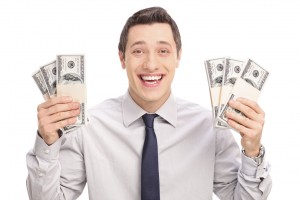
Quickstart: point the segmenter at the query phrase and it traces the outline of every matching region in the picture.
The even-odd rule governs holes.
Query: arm
[[[222,200],[262,200],[266,199],[271,189],[271,179],[269,175],[270,167],[266,161],[265,156],[262,162],[259,166],[253,159],[246,156],[242,154],[240,149],[230,131],[226,131],[222,130],[222,131],[217,132],[216,153],[215,171],[214,178],[214,193]]]
[[[81,139],[78,137],[79,133],[75,132],[59,138],[58,129],[66,125],[71,125],[75,120],[74,114],[76,110],[74,104],[64,98],[56,98],[43,103],[38,107],[39,125],[39,132],[41,136],[37,135],[35,144],[33,150],[28,153],[26,158],[28,170],[27,187],[29,198],[33,200],[41,200],[76,199],[82,191],[85,185],[85,174],[83,158],[81,151]]]
[[[256,103],[250,100],[244,99],[240,99],[237,101],[229,102],[231,107],[245,113],[245,117],[234,113],[227,113],[228,120],[228,124],[240,133],[241,137],[241,144],[245,151],[245,155],[240,153],[239,149],[231,137],[232,136],[225,138],[226,134],[224,132],[217,133],[217,148],[216,159],[215,176],[214,191],[221,200],[233,199],[237,200],[242,199],[248,200],[255,199],[261,200],[266,199],[271,190],[272,182],[269,173],[270,167],[264,156],[261,164],[256,163],[251,157],[254,157],[258,155],[260,150],[262,131],[264,123],[264,113]],[[241,155],[241,166],[238,161]]]
[[[86,181],[85,170],[83,156],[81,153],[81,147],[80,140],[78,137],[77,132],[73,132],[73,133],[63,136],[53,144],[49,146],[37,135],[34,149],[27,154],[27,166],[28,168],[27,187],[29,199],[34,200],[67,200],[76,199],[83,191]]]

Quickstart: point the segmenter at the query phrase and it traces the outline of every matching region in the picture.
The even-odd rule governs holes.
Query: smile
[[[161,74],[157,74],[159,75],[140,75],[140,79],[141,79],[144,85],[144,86],[148,87],[146,86],[150,87],[154,87],[158,86],[163,77],[163,75]]]

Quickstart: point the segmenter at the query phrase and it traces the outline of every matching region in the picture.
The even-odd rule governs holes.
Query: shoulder
[[[89,108],[87,112],[87,116],[89,120],[88,124],[91,125],[97,123],[109,123],[109,124],[114,121],[121,120],[122,120],[122,103],[124,96],[118,96],[120,97],[107,99],[98,104],[93,107]]]
[[[191,127],[195,126],[198,130],[202,130],[202,134],[207,133],[210,135],[215,135],[218,145],[224,146],[224,145],[228,143],[228,144],[235,143],[235,140],[230,129],[216,128],[214,125],[213,115],[211,110],[204,107],[196,103],[191,102],[183,99],[177,98],[176,98],[178,113],[178,120],[181,124],[185,124]]]
[[[208,132],[214,132],[212,111],[196,103],[191,102],[180,98],[176,98],[177,110],[177,117],[178,121],[180,124],[185,123],[190,125],[188,126],[192,126],[193,124],[202,130],[206,130]]]
[[[178,114],[183,114],[200,115],[205,116],[211,119],[212,119],[212,112],[208,109],[204,107],[199,104],[188,101],[184,99],[178,98],[176,96],[176,101],[178,112]]]
[[[101,130],[105,130],[108,124],[109,125],[122,124],[122,111],[122,101],[124,96],[118,96],[120,97],[107,99],[96,105],[92,107],[87,110],[87,115],[88,121],[86,125],[82,126],[79,127],[72,130],[72,134],[68,134],[68,138],[71,137],[77,137],[77,140],[82,142],[84,137],[85,139],[87,135],[93,138],[95,133],[96,134]],[[85,134],[88,132],[90,134]]]
[[[116,98],[113,98],[107,99],[98,104],[94,106],[89,109],[88,110],[89,115],[93,116],[94,115],[98,115],[100,113],[104,113],[106,114],[114,112],[121,112],[122,102],[124,96],[123,95]]]

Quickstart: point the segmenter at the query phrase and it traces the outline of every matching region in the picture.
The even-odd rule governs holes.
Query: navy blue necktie
[[[157,142],[155,133],[153,128],[153,124],[154,118],[158,116],[157,114],[146,114],[142,116],[142,117],[146,127],[146,134],[144,144],[142,157],[141,188],[141,200],[160,200],[159,174],[158,161],[158,157]]]

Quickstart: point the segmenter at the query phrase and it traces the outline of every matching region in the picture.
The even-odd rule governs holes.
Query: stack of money
[[[230,128],[227,123],[226,112],[235,112],[244,115],[240,111],[232,109],[229,105],[229,101],[232,99],[234,100],[238,98],[238,97],[242,97],[257,101],[263,87],[268,77],[269,72],[267,71],[252,60],[248,58],[244,63],[243,61],[224,57],[215,59],[205,60],[205,66],[209,88],[213,113],[214,126],[220,128]]]
[[[65,127],[61,130],[65,133],[67,133],[76,128],[86,124],[88,120],[86,116],[86,87],[85,68],[84,55],[57,55],[56,60],[48,64],[41,66],[38,70],[34,72],[32,76],[34,80],[39,88],[45,100],[58,96],[71,96],[74,101],[78,101],[80,104],[80,113],[75,124],[71,126]]]

